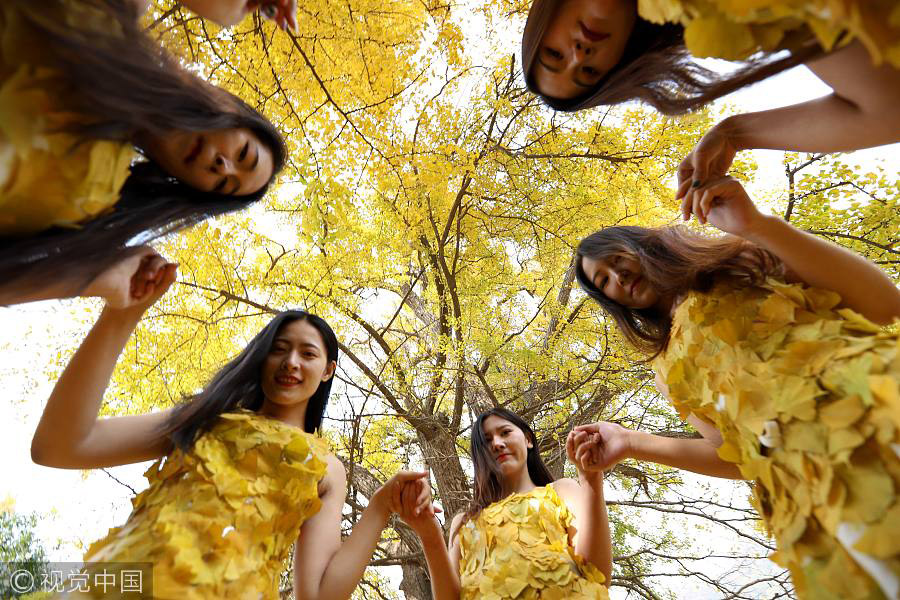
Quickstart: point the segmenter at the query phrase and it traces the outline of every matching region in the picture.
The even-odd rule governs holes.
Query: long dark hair
[[[202,131],[248,127],[273,153],[272,181],[286,163],[287,151],[283,137],[272,123],[235,96],[209,84],[184,69],[139,27],[134,3],[120,0],[81,0],[64,4],[59,0],[7,0],[41,41],[40,53],[34,58],[36,66],[47,67],[47,80],[64,91],[55,100],[65,112],[77,115],[65,128],[82,143],[99,139],[135,143],[142,134],[163,135],[169,131]],[[137,238],[144,243],[202,220],[246,207],[264,196],[269,184],[251,195],[230,197],[195,190],[165,173],[152,161],[135,163],[112,213],[94,218],[77,228],[53,228],[27,238],[0,238],[0,280],[5,288],[25,292],[44,286],[48,280],[65,280],[76,293],[106,268],[134,251],[126,246]],[[80,12],[104,15],[109,29],[97,30],[97,19],[79,18]]]
[[[470,451],[475,473],[475,486],[472,504],[465,514],[465,519],[473,519],[485,508],[491,504],[503,499],[502,474],[499,466],[484,435],[483,424],[488,417],[495,416],[508,421],[523,432],[528,440],[532,442],[532,448],[528,449],[526,463],[529,475],[536,486],[545,486],[555,481],[541,458],[535,433],[523,419],[510,410],[501,407],[497,407],[478,415],[471,429],[471,446]]]
[[[202,391],[188,398],[187,402],[177,407],[162,428],[162,434],[167,435],[174,447],[187,452],[199,436],[212,427],[221,414],[241,408],[256,412],[263,406],[264,398],[261,382],[262,367],[276,336],[283,326],[295,321],[306,321],[318,330],[325,344],[328,362],[338,360],[338,343],[334,332],[324,319],[302,310],[290,310],[278,314],[257,334],[243,350],[216,373]],[[308,401],[305,417],[304,430],[313,433],[320,428],[332,386],[333,377],[320,383],[316,391]]]
[[[752,286],[760,284],[769,276],[784,277],[784,266],[774,254],[738,237],[729,235],[710,237],[681,226],[650,228],[635,226],[615,226],[605,228],[584,238],[577,247],[576,268],[576,279],[585,292],[612,316],[621,332],[631,344],[653,358],[665,349],[671,327],[671,315],[655,308],[635,309],[623,306],[607,298],[586,275],[582,262],[585,257],[597,260],[622,254],[635,259],[641,264],[641,274],[661,297],[676,298],[690,291],[708,292],[717,282],[728,280],[740,285]]]
[[[587,93],[571,99],[559,99],[542,94],[536,84],[532,73],[543,36],[563,0],[534,0],[527,19],[522,41],[522,65],[527,88],[554,110],[570,112],[599,106],[612,105],[634,100],[639,100],[651,105],[663,114],[678,115],[699,108],[723,96],[815,58],[825,52],[816,44],[808,44],[781,57],[765,52],[757,54],[742,62],[740,68],[730,74],[720,74],[700,66],[693,60],[684,43],[684,31],[681,25],[671,23],[655,24],[638,17],[625,49],[622,59]]]

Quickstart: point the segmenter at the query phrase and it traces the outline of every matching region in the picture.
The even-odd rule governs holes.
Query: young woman
[[[721,0],[675,0],[667,2],[648,0],[534,0],[523,35],[522,57],[527,86],[554,109],[572,111],[635,100],[646,102],[665,114],[680,114],[802,63],[834,90],[830,95],[793,106],[729,117],[712,129],[679,167],[679,198],[688,193],[690,187],[725,175],[737,150],[755,148],[816,152],[846,151],[900,141],[900,26],[900,8],[894,0],[849,1],[815,0],[803,2],[772,0],[741,5]],[[713,57],[742,62],[736,71],[726,74],[715,73],[695,63],[692,57]]]
[[[689,213],[731,235],[711,238],[683,228],[610,227],[586,237],[579,246],[576,275],[581,287],[611,315],[626,339],[653,359],[658,389],[704,437],[690,440],[662,438],[604,422],[576,429],[602,437],[600,468],[607,468],[624,458],[652,461],[708,475],[755,480],[754,504],[779,546],[772,559],[790,569],[799,598],[896,598],[900,592],[900,545],[896,544],[900,515],[900,333],[878,327],[900,318],[900,290],[877,266],[846,250],[797,229],[778,218],[760,214],[737,181],[726,177],[700,188]]]
[[[156,255],[140,266],[146,285],[137,291],[138,302],[125,309],[106,308],[72,359],[51,394],[32,442],[32,458],[39,464],[62,468],[90,469],[160,458],[146,473],[150,486],[133,500],[134,509],[127,522],[90,547],[85,556],[87,562],[152,562],[153,598],[279,598],[278,583],[282,566],[294,544],[294,596],[299,600],[349,599],[364,571],[404,485],[428,474],[399,472],[375,493],[350,537],[341,544],[341,514],[346,492],[345,468],[315,433],[321,424],[336,366],[338,346],[334,333],[323,319],[300,310],[280,313],[188,403],[158,413],[98,419],[101,400],[118,357],[144,311],[161,297],[174,280],[176,267]]]
[[[203,81],[182,68],[139,29],[133,4],[115,0],[10,0],[0,5],[0,282],[0,305],[98,292],[86,289],[100,274],[139,251],[127,246],[137,240],[146,241],[210,217],[239,209],[261,198],[286,159],[283,137],[270,122],[234,96]],[[114,291],[100,289],[101,296],[129,288],[129,279],[119,279]],[[148,160],[133,163],[135,146]]]
[[[584,472],[582,463],[578,463],[579,481],[568,479],[554,480],[541,460],[535,434],[519,416],[503,408],[496,408],[478,416],[472,427],[471,452],[475,473],[474,500],[471,509],[453,519],[450,530],[449,550],[444,544],[441,526],[427,509],[410,509],[415,504],[428,508],[428,498],[418,488],[411,485],[406,493],[400,515],[421,537],[431,577],[433,594],[436,600],[539,598],[595,599],[608,597],[607,589],[612,567],[610,534],[603,492],[603,476],[601,471]],[[577,452],[590,457],[594,440],[585,435],[577,444],[571,435],[566,447],[571,460]]]

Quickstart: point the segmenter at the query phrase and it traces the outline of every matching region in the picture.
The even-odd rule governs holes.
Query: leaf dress
[[[547,485],[525,493],[516,493],[488,506],[473,520],[467,521],[460,529],[460,543],[461,599],[466,600],[580,600],[609,598],[603,575],[595,566],[577,555],[569,542],[568,531],[574,517],[552,486]]]
[[[75,0],[31,1],[26,2],[6,0],[0,5],[0,236],[18,236],[32,234],[54,226],[72,227],[109,209],[116,203],[135,154],[132,144],[105,140],[88,141],[76,146],[75,136],[58,132],[58,128],[70,123],[73,115],[65,113],[59,101],[72,91],[56,78],[40,36],[32,22],[50,22],[55,27],[77,22],[82,29],[110,29],[110,16]]]
[[[245,410],[223,414],[210,431],[200,436],[189,454],[176,451],[154,463],[145,474],[151,485],[133,499],[133,511],[124,526],[111,529],[106,537],[94,543],[85,554],[85,562],[153,562],[153,598],[186,600],[219,598],[238,599],[279,599],[278,584],[283,565],[304,521],[317,513],[321,506],[317,486],[325,474],[327,449],[324,440],[280,421]]]
[[[719,457],[738,465],[744,477],[755,481],[752,501],[778,545],[771,559],[790,570],[799,598],[819,600],[900,598],[900,344],[900,333],[885,331],[850,309],[837,309],[841,298],[834,292],[770,280],[761,288],[738,288],[721,284],[707,294],[691,292],[675,311],[669,346],[653,363],[659,377],[667,386],[671,400],[683,418],[692,413],[714,424],[723,436]]]
[[[722,58],[728,60],[742,60],[759,51],[773,51],[781,47],[786,35],[803,27],[807,28],[826,51],[856,39],[865,46],[876,65],[887,63],[900,68],[900,4],[895,0],[638,0],[638,12],[642,18],[655,23],[677,23],[683,25],[685,44],[693,56]]]

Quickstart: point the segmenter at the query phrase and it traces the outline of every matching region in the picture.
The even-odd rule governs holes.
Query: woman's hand
[[[164,289],[157,289],[170,274],[174,282],[174,269],[176,265],[169,263],[152,248],[144,247],[134,254],[109,267],[92,280],[81,294],[85,296],[93,296],[102,297],[110,308],[117,309],[129,308],[145,303],[153,292],[159,292],[147,306],[156,301],[165,291],[171,283],[166,284]]]
[[[418,480],[404,482],[401,487],[400,501],[398,505],[392,507],[400,518],[421,537],[424,530],[437,524],[435,516],[441,509],[433,505],[430,486],[427,477]]]
[[[697,189],[682,202],[682,211],[685,221],[693,214],[701,224],[709,223],[724,232],[747,238],[761,223],[765,217],[755,206],[740,183],[730,176],[724,176]]]
[[[728,133],[727,120],[720,123],[708,131],[693,150],[686,156],[677,170],[678,184],[676,199],[688,200],[695,190],[710,181],[721,178],[728,172],[738,149]]]
[[[580,475],[584,474],[600,472],[610,469],[622,460],[630,456],[631,447],[629,435],[630,431],[617,424],[608,422],[599,422],[591,424],[578,426],[568,436],[566,446],[568,459],[576,466]]]
[[[399,471],[380,487],[373,495],[370,504],[387,519],[392,513],[401,511],[404,486],[409,483],[416,483],[422,480],[426,480],[429,475],[427,471]],[[417,501],[414,509],[423,509],[430,504],[430,487],[422,501]],[[421,489],[418,494],[422,495]]]

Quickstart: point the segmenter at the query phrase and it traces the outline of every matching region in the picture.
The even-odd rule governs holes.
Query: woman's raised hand
[[[628,457],[630,452],[629,431],[623,427],[614,423],[606,422],[596,423],[578,426],[568,434],[566,445],[567,456],[581,474],[608,470],[623,459]]]
[[[733,161],[738,148],[727,134],[722,122],[707,132],[697,145],[684,159],[677,170],[678,184],[676,199],[687,200],[697,189],[711,181],[723,177],[728,171]]]
[[[102,297],[109,308],[118,309],[140,308],[144,310],[157,301],[174,281],[177,265],[168,262],[151,247],[142,247],[134,254],[109,267],[92,280],[80,295]]]
[[[392,507],[399,517],[417,533],[421,532],[423,528],[434,523],[435,514],[442,512],[440,508],[433,505],[430,485],[427,477],[405,482],[401,485],[399,502]]]
[[[682,214],[685,221],[693,214],[702,225],[708,222],[722,231],[747,238],[760,223],[764,217],[755,206],[740,183],[729,175],[712,181],[694,191],[682,201]]]

